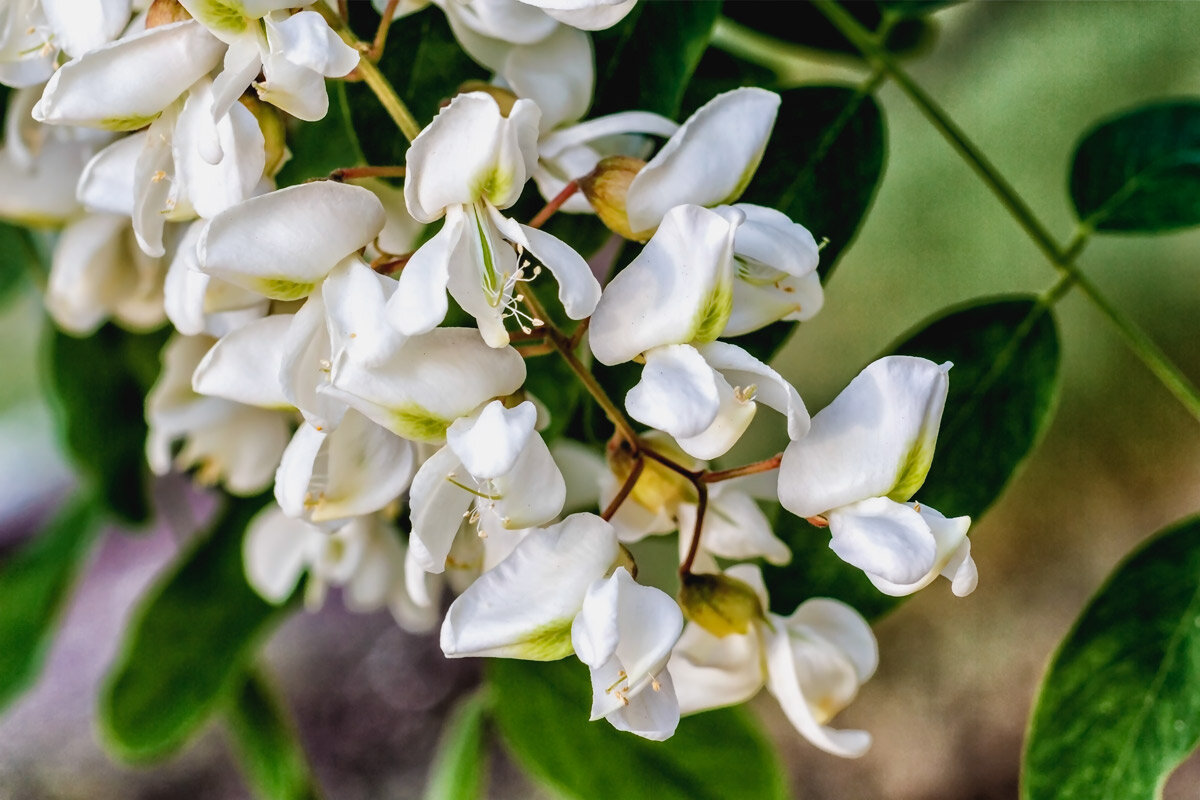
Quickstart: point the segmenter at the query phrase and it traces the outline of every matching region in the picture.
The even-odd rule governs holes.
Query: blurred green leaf
[[[1070,178],[1070,192],[1077,214],[1083,222],[1098,231],[1150,233],[1200,225],[1200,100],[1162,103],[1135,109],[1103,122],[1085,134],[1076,148]]]
[[[167,337],[167,329],[145,334],[133,334],[108,324],[89,337],[77,338],[53,329],[48,333],[50,389],[62,439],[86,481],[94,485],[99,500],[123,521],[134,524],[145,522],[149,515],[148,474],[144,450],[147,428],[144,418],[144,400],[160,369],[159,353]]]
[[[124,759],[143,760],[165,756],[184,743],[243,681],[254,650],[269,628],[287,613],[286,607],[270,606],[253,591],[244,578],[241,551],[243,533],[251,517],[265,504],[266,496],[245,500],[232,500],[210,534],[181,556],[172,569],[143,598],[126,633],[122,649],[106,679],[100,702],[100,723],[112,748]]]
[[[279,187],[291,186],[315,178],[320,178],[341,167],[361,165],[366,163],[350,118],[350,111],[346,96],[346,84],[341,81],[327,81],[330,109],[324,118],[316,122],[299,124],[289,131],[288,140],[292,156],[284,165],[277,177]]]
[[[953,5],[957,5],[962,0],[876,0],[881,9],[905,16],[913,16],[933,13]]]
[[[646,110],[675,119],[679,112],[686,88],[708,44],[715,23],[721,12],[721,1],[694,0],[686,3],[661,2],[640,3],[618,24],[607,30],[594,32],[597,72],[595,97],[590,117],[630,110]]]
[[[1200,742],[1200,587],[1200,520],[1193,518],[1155,535],[1120,565],[1093,598],[1059,648],[1044,678],[1027,737],[1022,776],[1021,797],[1028,800],[1077,797],[1098,800],[1152,800],[1159,797],[1167,776]]]
[[[239,690],[231,695],[225,707],[225,722],[232,739],[239,763],[256,795],[264,800],[316,800],[322,796],[316,785],[295,728],[278,696],[262,675],[251,668]]]
[[[39,672],[57,623],[67,603],[70,591],[101,528],[94,504],[82,497],[69,502],[47,526],[0,563],[0,710],[32,684]]]
[[[864,220],[882,178],[886,157],[886,139],[882,112],[870,93],[851,87],[823,86],[791,89],[781,93],[782,103],[773,133],[755,177],[740,201],[776,208],[810,230],[818,240],[829,239],[821,254],[819,269],[823,282],[828,281],[840,256],[850,244]],[[797,323],[777,323],[762,330],[731,340],[765,362],[776,352]]]
[[[495,658],[487,665],[494,717],[508,748],[525,768],[566,796],[586,800],[652,796],[657,800],[751,800],[787,797],[782,766],[769,743],[744,714],[729,708],[683,718],[675,735],[664,742],[652,742],[615,729],[606,720],[587,721],[592,695],[587,667],[573,659],[540,663]]]
[[[826,18],[818,9],[805,2],[782,3],[777,0],[738,0],[726,4],[723,12],[725,16],[758,33],[795,45],[859,58],[859,52]],[[935,35],[934,25],[921,17],[914,9],[928,5],[941,6],[945,3],[927,4],[916,2],[893,3],[900,17],[892,25],[886,36],[885,47],[896,55],[911,55],[931,44]],[[858,1],[839,4],[870,32],[878,30],[882,21],[881,3]]]
[[[478,692],[466,699],[455,711],[445,725],[431,770],[430,782],[424,795],[425,800],[475,800],[484,796],[488,760],[486,732],[486,713],[490,704],[486,692]]]
[[[745,60],[712,46],[703,55],[687,87],[679,117],[684,119],[717,95],[744,86],[756,86],[776,90],[779,78],[773,70]]]
[[[38,272],[40,268],[36,249],[26,229],[0,221],[0,307],[4,304],[27,276]]]
[[[915,498],[949,516],[970,515],[976,522],[998,497],[1033,448],[1050,419],[1058,383],[1059,348],[1057,331],[1050,311],[1033,296],[1016,296],[983,301],[950,310],[895,346],[888,353],[923,357],[938,363],[953,361],[945,410],[930,474]],[[904,600],[880,594],[859,570],[841,561],[828,548],[828,534],[785,512],[779,518],[777,533],[797,554],[791,566],[765,568],[773,609],[789,612],[810,596],[829,596],[849,602],[868,618],[878,617]]]
[[[420,125],[426,126],[437,113],[442,102],[452,97],[463,82],[470,80],[486,80],[490,73],[470,59],[458,44],[441,9],[433,6],[397,21],[390,30],[387,45],[378,66]],[[368,163],[374,165],[404,165],[408,143],[369,88],[363,83],[352,83],[345,86],[353,125]],[[373,37],[380,17],[367,2],[350,3],[352,28],[368,42]]]

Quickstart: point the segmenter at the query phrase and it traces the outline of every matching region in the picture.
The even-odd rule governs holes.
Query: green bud
[[[683,576],[678,600],[686,617],[717,637],[723,637],[732,633],[747,634],[753,621],[766,619],[758,596],[752,588],[744,582],[724,575],[704,574],[688,574]]]
[[[601,160],[592,172],[578,180],[578,185],[602,222],[611,230],[624,238],[636,241],[646,241],[652,232],[636,232],[631,230],[626,211],[626,198],[630,184],[639,171],[645,166],[646,161],[626,156],[611,156]]]

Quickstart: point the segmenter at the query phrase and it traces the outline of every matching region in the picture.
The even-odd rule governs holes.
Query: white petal
[[[621,134],[648,134],[668,138],[678,130],[679,124],[655,113],[642,111],[625,111],[596,118],[554,131],[544,136],[539,142],[539,154],[542,159],[552,158],[570,149],[605,138]]]
[[[774,124],[780,101],[778,94],[757,88],[740,88],[719,95],[694,113],[651,161],[635,177],[629,186],[626,209],[631,228],[636,231],[653,230],[671,208],[684,203],[712,206],[733,202],[741,195],[757,168]]]
[[[54,251],[45,301],[47,309],[59,327],[77,334],[89,334],[108,317],[122,295],[133,290],[135,277],[127,262],[131,255],[124,246],[123,234],[128,224],[127,218],[106,214],[91,214],[73,223],[64,230]]]
[[[742,703],[753,697],[764,685],[765,675],[762,663],[760,636],[756,628],[745,634],[732,633],[722,637],[716,637],[700,626],[693,623],[685,627],[668,663],[668,668],[674,679],[680,710],[685,715],[705,710]]]
[[[595,515],[574,514],[558,525],[531,532],[501,564],[482,575],[449,608],[441,632],[441,647],[448,657],[479,655],[555,661],[572,651],[570,630],[572,621],[581,608],[588,587],[607,572],[617,557],[617,539],[612,527]]]
[[[803,437],[809,430],[810,418],[807,410],[797,391],[772,368],[752,356],[740,347],[722,342],[712,342],[698,347],[700,353],[712,368],[721,373],[730,384],[745,390],[752,386],[756,387],[752,398],[785,415],[787,419],[787,430],[789,439],[794,440]]]
[[[681,449],[693,457],[705,460],[719,458],[730,450],[740,439],[754,418],[757,408],[754,402],[739,394],[722,374],[714,371],[713,376],[719,400],[717,412],[708,428],[693,436],[678,436],[677,441]]]
[[[474,0],[469,3],[450,3],[445,6],[448,16],[484,36],[515,44],[530,45],[550,35],[557,26],[556,22],[531,5],[513,0]]]
[[[388,316],[391,323],[397,330],[407,335],[414,335],[433,330],[445,317],[448,306],[446,294],[451,258],[455,253],[464,234],[466,218],[460,205],[448,208],[442,228],[413,254],[398,278],[398,288],[388,305]]]
[[[839,508],[827,513],[831,537],[830,548],[843,560],[891,584],[915,584],[934,568],[936,552],[936,542],[928,524],[910,506],[885,498],[872,498]]]
[[[370,243],[383,227],[385,217],[382,206],[373,193],[359,187],[327,181],[319,181],[286,188],[247,200],[214,217],[203,234],[198,248],[202,270],[273,299],[292,300],[304,297],[346,256]]]
[[[357,567],[343,586],[343,600],[348,610],[361,613],[373,611],[385,605],[392,595],[394,584],[403,582],[404,550],[394,526],[386,523],[376,514],[354,520],[361,532],[362,548]]]
[[[359,63],[359,53],[347,44],[332,30],[319,13],[312,11],[302,11],[278,22],[267,19],[266,24],[267,35],[272,51],[281,53],[291,62],[319,73],[329,78],[342,77],[351,72]]]
[[[485,480],[498,477],[511,471],[526,444],[534,433],[537,411],[531,402],[526,401],[511,409],[496,399],[484,406],[478,414],[455,421],[447,431],[447,443],[474,477]]]
[[[578,29],[593,31],[607,29],[623,19],[636,4],[637,0],[522,0],[532,5],[539,7],[547,14],[561,22]]]
[[[512,90],[520,97],[532,99],[541,111],[540,130],[545,133],[564,123],[582,118],[590,105],[594,89],[595,71],[591,43],[587,35],[571,27],[559,26],[551,35],[531,46],[513,48],[505,60],[501,72]]]
[[[486,93],[472,92],[458,95],[413,142],[406,156],[405,196],[410,213],[420,222],[431,222],[440,217],[448,206],[469,204],[486,199],[498,208],[504,208],[516,201],[537,159],[536,145],[540,112],[531,100],[517,100],[507,118],[502,116],[496,101]]]
[[[920,505],[917,510],[924,522],[928,525],[936,543],[936,553],[934,563],[930,570],[919,580],[908,584],[893,583],[875,575],[867,575],[880,591],[893,596],[904,596],[915,592],[931,583],[940,573],[952,581],[952,590],[956,596],[966,596],[973,591],[977,583],[978,573],[970,554],[970,543],[966,536],[971,520],[965,516],[948,519],[934,509]]]
[[[562,509],[566,493],[565,482],[545,443],[535,432],[527,441],[511,472],[494,479],[493,484],[500,497],[493,507],[504,528],[512,530],[544,524],[555,518]]]
[[[309,488],[312,482],[316,459],[330,433],[318,430],[307,424],[301,424],[284,452],[275,477],[274,495],[281,510],[290,517],[306,518],[306,499],[311,498]]]
[[[870,497],[886,496],[898,501],[908,500],[923,482],[931,462],[948,388],[947,364],[940,366],[921,358],[894,356],[881,359],[866,367],[832,403],[813,418],[809,434],[787,446],[779,473],[779,498],[785,509],[806,518]]]
[[[190,201],[198,216],[209,218],[250,197],[262,177],[266,162],[265,141],[254,115],[239,103],[230,108],[228,114],[214,122],[209,110],[212,99],[211,85],[201,82],[194,87],[183,107],[176,125],[172,146],[177,173],[187,187]],[[202,155],[204,141],[216,142],[217,161],[212,162]]]
[[[802,630],[806,636],[816,635],[834,646],[845,655],[853,666],[859,682],[863,683],[873,676],[878,666],[879,656],[878,645],[869,624],[855,609],[845,603],[827,598],[812,598],[802,603],[784,622],[786,628],[793,631]]]
[[[687,345],[673,345],[649,350],[646,354],[646,364],[640,381],[628,393],[625,400],[626,409],[635,420],[679,438],[695,436],[702,433],[712,425],[720,407],[720,396],[717,384],[717,377],[695,348]]]
[[[205,356],[197,368],[193,378],[193,388],[200,394],[224,398],[248,405],[271,409],[288,409],[291,405],[276,377],[279,373],[287,335],[294,315],[274,315],[250,323],[222,338]]]
[[[55,124],[79,125],[119,130],[132,130],[145,126],[218,63],[224,53],[224,45],[197,22],[191,20],[156,27],[93,50],[66,64],[54,73],[33,113],[39,121]]]
[[[790,562],[792,555],[787,546],[774,535],[770,522],[753,498],[728,482],[711,485],[708,507],[702,531],[701,543],[704,549],[719,557],[736,560],[763,558],[772,564],[783,565]],[[680,519],[680,549],[690,542],[693,526],[686,523],[681,512]]]
[[[516,243],[533,255],[553,276],[559,286],[559,299],[568,317],[572,319],[582,319],[592,315],[601,297],[601,287],[587,263],[574,249],[557,238],[543,231],[519,224],[512,220],[496,214],[498,227],[509,241]]]
[[[393,356],[377,365],[364,365],[352,359],[341,359],[332,376],[332,385],[322,391],[356,408],[382,426],[413,441],[441,442],[450,424],[459,417],[467,415],[484,402],[513,393],[524,383],[525,361],[511,348],[496,350],[485,345],[473,328],[439,328],[408,340]]]
[[[628,705],[617,709],[607,715],[606,719],[618,730],[629,732],[653,741],[664,741],[674,734],[680,718],[680,708],[671,674],[665,667],[656,678],[658,689],[651,691],[644,691],[631,698]]]
[[[263,60],[263,82],[255,86],[259,98],[304,121],[316,121],[324,118],[328,110],[328,97],[324,78],[320,72],[295,64],[282,54],[270,53]]]
[[[714,340],[724,329],[732,302],[732,246],[737,222],[710,210],[690,205],[672,209],[641,253],[607,285],[593,316],[588,335],[593,353],[602,363],[612,365],[629,360],[656,346]]]
[[[387,303],[397,288],[396,281],[375,272],[356,255],[351,255],[342,261],[327,277],[322,286],[322,295],[325,305],[326,323],[330,344],[330,362],[335,364],[344,359],[352,359],[364,364],[383,362],[406,341],[405,337],[395,335],[386,318]]]
[[[511,302],[514,284],[510,279],[517,271],[517,254],[514,248],[504,240],[496,223],[503,218],[491,204],[477,203],[466,208],[467,217],[466,230],[451,258],[447,287],[450,294],[465,311],[476,319],[480,334],[490,347],[503,347],[509,343],[509,335],[504,325],[507,304]]]
[[[222,69],[213,82],[213,95],[210,112],[215,121],[226,114],[255,79],[262,68],[262,54],[258,37],[251,35],[236,38],[229,46],[224,55]]]
[[[563,437],[554,442],[550,449],[553,457],[566,483],[567,493],[564,502],[564,511],[571,512],[597,509],[599,502],[599,492],[601,476],[606,474],[611,475],[602,456],[590,448],[574,440]]]
[[[140,248],[149,255],[160,256],[165,254],[163,235],[167,216],[177,211],[182,215],[186,210],[178,208],[181,197],[182,182],[175,180],[171,141],[181,104],[176,103],[151,123],[144,140],[145,146],[138,156],[134,172],[134,200],[132,223]]]
[[[410,494],[412,526],[409,559],[427,572],[441,573],[445,568],[446,560],[463,520],[463,513],[475,498],[461,486],[470,486],[470,477],[463,472],[461,464],[452,450],[445,446],[422,464],[413,479]]]
[[[78,198],[89,210],[132,216],[135,203],[134,179],[137,162],[147,143],[147,133],[137,133],[119,139],[96,154],[87,164],[79,178],[77,190]]]
[[[129,21],[131,0],[102,0],[80,3],[75,0],[41,0],[42,9],[54,33],[55,42],[72,58],[77,58],[103,45],[117,37]]]
[[[302,521],[289,518],[277,508],[270,506],[254,518],[248,526],[243,543],[243,558],[248,581],[263,598],[273,603],[281,603],[291,595],[300,576],[307,565],[307,555],[314,539],[325,536],[321,531]]]
[[[279,345],[282,351],[278,375],[286,399],[303,413],[306,422],[319,430],[333,429],[339,423],[347,408],[346,403],[321,391],[328,386],[331,378],[331,344],[327,326],[322,284],[307,299],[296,314],[292,315],[292,320]]]

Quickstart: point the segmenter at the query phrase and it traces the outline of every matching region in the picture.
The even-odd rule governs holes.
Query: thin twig
[[[631,471],[622,484],[617,493],[602,512],[600,517],[606,521],[611,520],[622,504],[629,496],[638,480],[645,466],[644,460],[639,453],[635,458]]]
[[[384,177],[399,178],[405,176],[406,168],[402,166],[358,166],[338,168],[330,172],[327,179],[338,182],[352,179],[372,177]]]
[[[375,38],[370,48],[364,51],[364,55],[375,63],[381,58],[392,21],[399,0],[389,0],[382,14],[380,23],[377,29]]]
[[[691,574],[691,570],[698,553],[704,519],[707,507],[708,497],[708,486],[701,481],[697,481],[696,486],[698,495],[695,526],[686,556],[679,568],[679,575],[684,576]]]
[[[578,191],[579,187],[577,181],[572,180],[530,221],[529,227],[534,228],[540,228],[550,219],[552,215],[560,209],[563,204]]]
[[[780,465],[783,453],[779,453],[772,457],[764,460],[725,470],[704,472],[699,479],[706,483],[714,483],[777,469]]]

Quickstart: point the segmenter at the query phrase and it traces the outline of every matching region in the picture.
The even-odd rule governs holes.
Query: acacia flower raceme
[[[890,356],[876,361],[863,370],[832,403],[814,417],[809,434],[785,448],[779,472],[778,496],[784,508],[804,518],[822,518],[829,524],[831,549],[845,561],[863,570],[880,590],[893,595],[910,594],[931,582],[940,573],[951,579],[954,593],[963,596],[974,590],[978,578],[966,534],[971,520],[967,517],[947,519],[935,510],[908,502],[924,482],[931,464],[948,389],[949,362],[940,366],[920,357]]]
[[[807,432],[809,416],[798,393],[772,369],[737,346],[715,341],[724,331],[730,317],[733,297],[733,238],[743,215],[729,207],[712,211],[692,204],[673,208],[642,252],[606,286],[592,319],[589,333],[592,352],[603,364],[613,365],[639,358],[646,362],[640,382],[625,396],[626,409],[634,419],[673,436],[686,453],[701,459],[715,458],[727,452],[747,428],[760,401],[786,415],[789,438],[795,439]]]
[[[868,749],[871,739],[866,731],[834,729],[826,724],[853,700],[860,686],[873,675],[878,663],[878,649],[869,625],[854,609],[839,601],[823,598],[807,599],[789,617],[767,612],[743,633],[731,632],[719,637],[693,621],[687,624],[669,662],[681,710],[685,714],[746,702],[764,686],[776,699],[793,726],[816,746],[837,756],[858,757]],[[770,608],[760,569],[751,565],[737,565],[727,570],[726,575],[747,585],[757,594],[762,609]]]
[[[458,95],[413,142],[406,157],[405,197],[412,217],[425,224],[445,217],[441,230],[412,256],[399,277],[399,288],[389,303],[389,317],[398,330],[409,335],[430,331],[442,321],[447,311],[446,291],[476,320],[484,340],[492,347],[502,347],[510,341],[503,320],[514,316],[523,327],[539,324],[520,309],[520,286],[529,276],[524,254],[530,254],[552,273],[559,285],[559,298],[569,318],[582,319],[594,312],[601,288],[582,257],[554,236],[506,218],[499,212],[516,201],[536,160],[538,109],[530,100],[517,100],[506,118],[493,98],[479,91]]]

